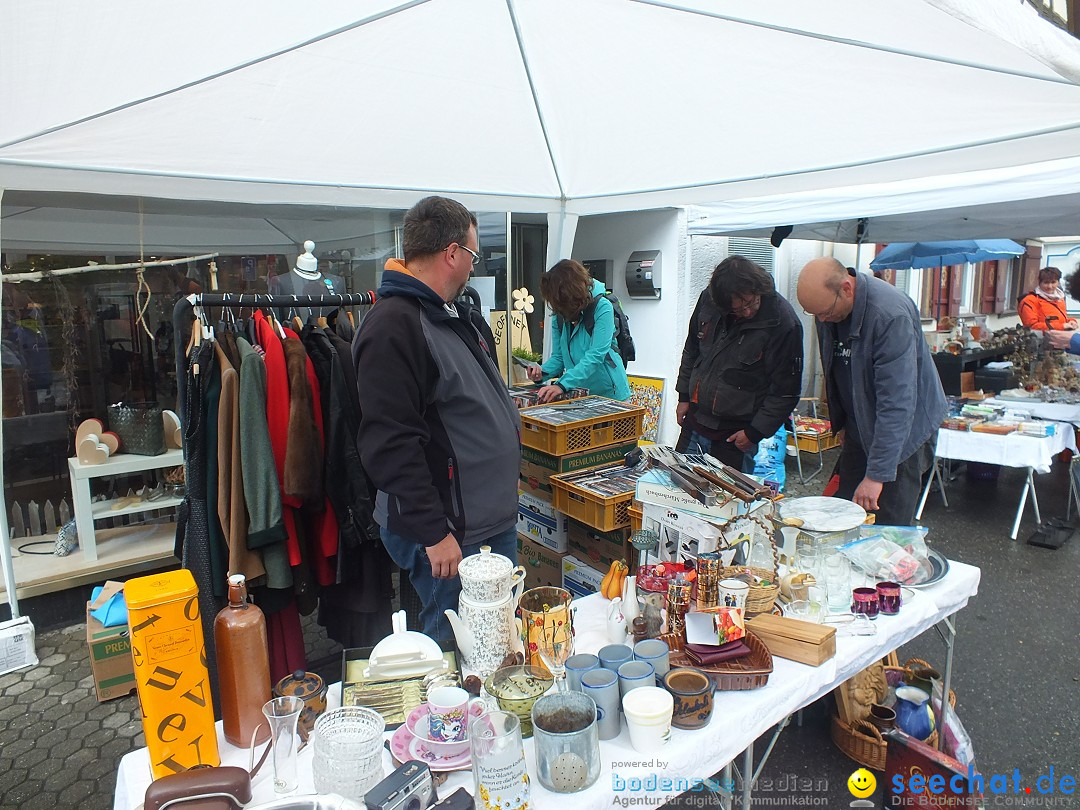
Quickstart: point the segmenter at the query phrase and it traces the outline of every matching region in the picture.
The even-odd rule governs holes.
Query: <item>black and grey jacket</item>
[[[517,516],[517,482],[519,463],[519,419],[505,385],[463,303],[457,304],[460,317],[453,315],[431,289],[406,273],[386,270],[376,303],[358,330],[353,346],[361,412],[359,444],[363,465],[377,490],[375,518],[384,529],[430,547],[452,532],[462,545],[474,543],[514,527]]]
[[[692,403],[695,424],[710,430],[743,430],[754,444],[773,435],[796,408],[801,391],[803,353],[801,323],[790,304],[777,294],[763,296],[759,310],[752,318],[740,320],[719,311],[707,286],[700,295],[690,322],[676,385],[679,401]]]

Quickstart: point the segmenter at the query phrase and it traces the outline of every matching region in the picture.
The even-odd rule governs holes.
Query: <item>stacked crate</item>
[[[594,527],[570,518],[572,514],[590,520],[593,511],[580,512],[586,506],[582,500],[571,500],[560,486],[558,476],[622,464],[625,455],[635,449],[642,430],[645,410],[625,403],[590,396],[562,405],[546,405],[522,409],[522,455],[520,463],[518,537],[520,563],[528,570],[529,585],[547,584],[569,586],[576,593],[595,590],[596,571],[604,572],[618,549],[629,550],[629,518],[624,508],[625,525]],[[550,564],[554,557],[558,559],[561,572],[557,575]]]

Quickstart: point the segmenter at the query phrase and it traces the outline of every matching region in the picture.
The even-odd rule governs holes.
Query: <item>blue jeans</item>
[[[421,626],[420,631],[438,641],[453,641],[453,631],[444,613],[446,609],[457,610],[461,587],[459,578],[434,578],[424,545],[381,528],[380,533],[384,547],[403,573],[408,572],[409,578],[422,603],[420,615]],[[481,545],[491,546],[492,552],[505,556],[516,565],[517,555],[516,527],[493,536],[461,547],[463,557],[479,553]]]
[[[693,430],[688,445],[684,452],[694,454],[711,454],[720,461],[734,467],[747,474],[752,474],[754,470],[754,453],[742,453],[734,444],[721,441],[716,442],[717,446],[717,453],[712,452],[714,441]]]

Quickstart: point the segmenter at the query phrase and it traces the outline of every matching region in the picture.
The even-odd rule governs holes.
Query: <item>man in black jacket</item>
[[[458,562],[484,545],[511,559],[516,559],[517,480],[519,464],[518,414],[489,352],[487,342],[467,312],[454,303],[466,285],[479,250],[475,217],[454,200],[430,196],[416,204],[404,218],[404,260],[389,259],[375,306],[360,325],[353,347],[361,412],[359,443],[363,465],[377,490],[375,515],[386,550],[409,577],[422,601],[422,631],[437,640],[451,637],[444,609],[457,609],[460,590]]]
[[[776,292],[771,276],[755,262],[741,256],[730,256],[717,266],[706,289],[700,295],[690,323],[676,385],[679,401],[676,413],[682,432],[677,448],[689,452],[708,453],[735,468],[752,473],[757,443],[773,435],[795,409],[800,395],[803,355],[801,323],[790,304]]]

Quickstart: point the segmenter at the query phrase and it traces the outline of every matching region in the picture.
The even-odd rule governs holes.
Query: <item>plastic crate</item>
[[[794,435],[789,434],[787,441],[789,446],[797,446],[798,451],[816,453],[831,449],[840,446],[840,440],[832,433],[815,436],[811,436],[802,434],[797,437],[797,443]]]
[[[559,406],[544,405],[521,409],[521,444],[552,455],[559,456],[638,439],[643,432],[645,409],[601,397],[587,397]],[[568,412],[575,415],[580,413],[581,417],[559,422],[550,418],[556,413],[564,417]],[[593,408],[604,411],[596,415],[589,414]]]
[[[550,480],[553,496],[553,506],[560,511],[588,526],[604,531],[610,531],[630,526],[631,522],[629,510],[635,494],[635,487],[631,485],[625,492],[609,495],[602,495],[577,485],[574,480],[605,471],[620,468],[625,469],[630,476],[633,472],[620,463],[583,472],[578,472],[552,476]]]
[[[637,532],[642,530],[643,526],[643,512],[641,508],[632,504],[628,509],[628,513],[630,518],[630,524],[632,532]]]

